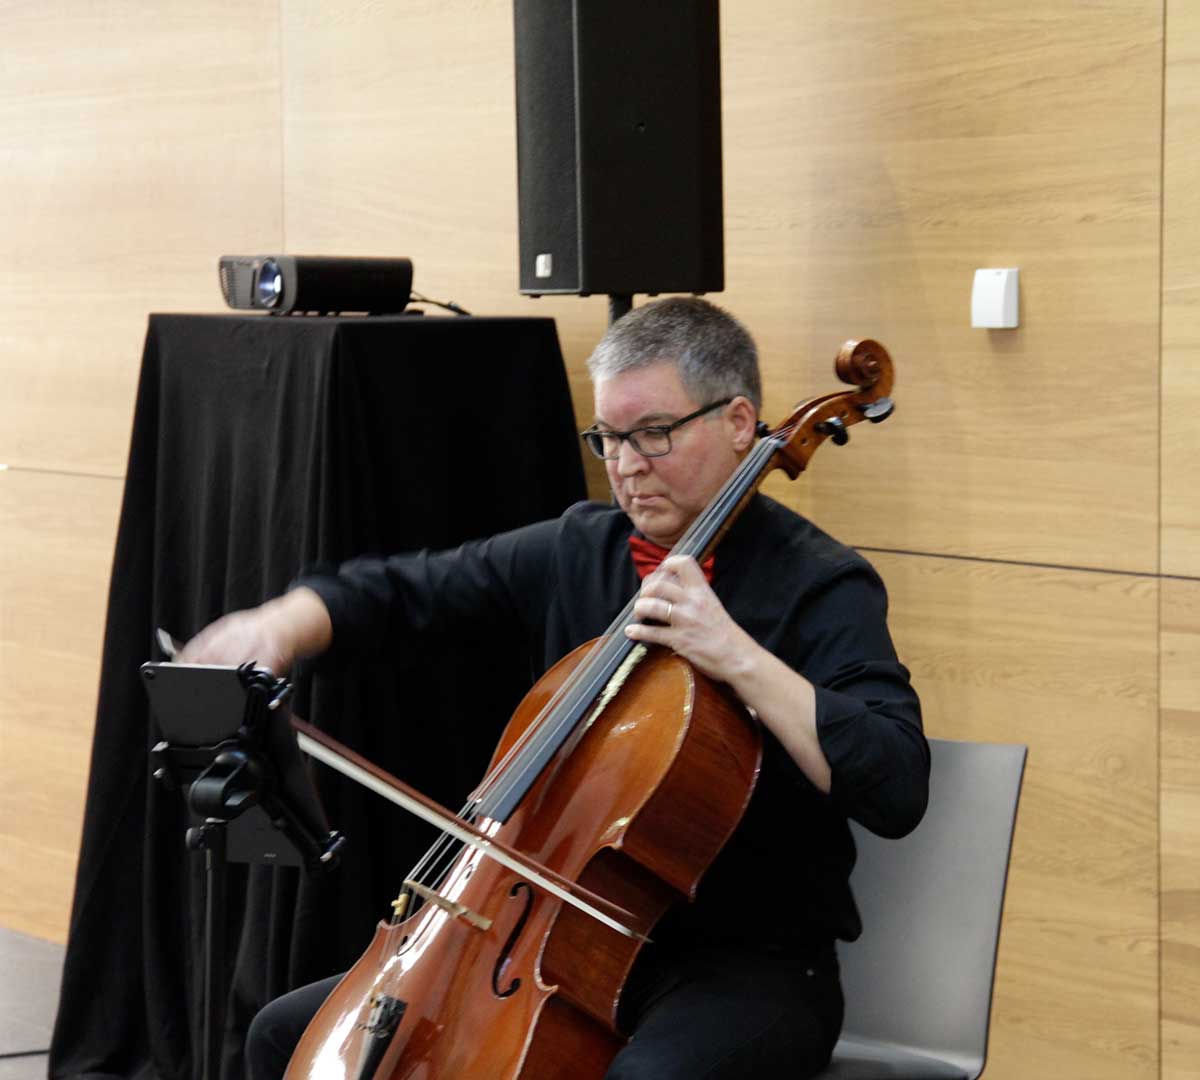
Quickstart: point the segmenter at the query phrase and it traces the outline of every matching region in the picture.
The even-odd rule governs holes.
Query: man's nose
[[[648,460],[645,456],[638,452],[629,439],[621,441],[617,462],[618,471],[620,475],[625,476],[633,475],[648,468]]]

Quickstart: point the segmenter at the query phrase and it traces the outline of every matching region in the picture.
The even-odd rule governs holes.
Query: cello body
[[[292,1057],[286,1080],[379,1080],[600,1078],[625,1041],[616,1024],[620,992],[646,936],[671,903],[691,898],[702,875],[736,827],[752,793],[761,760],[761,734],[738,701],[673,653],[653,648],[613,699],[560,749],[506,822],[477,821],[482,830],[625,910],[632,937],[606,927],[473,848],[460,849],[436,890],[446,904],[427,903],[401,922],[380,923],[370,946],[317,1013]],[[584,644],[551,668],[518,706],[494,755],[494,767],[522,737],[592,647]]]

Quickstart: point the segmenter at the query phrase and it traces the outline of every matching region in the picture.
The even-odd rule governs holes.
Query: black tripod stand
[[[186,831],[187,848],[205,853],[206,874],[202,1075],[205,1080],[219,1080],[227,988],[225,966],[228,861],[303,866],[310,875],[334,867],[345,837],[330,830],[296,744],[287,708],[281,708],[292,690],[290,684],[249,663],[237,668],[150,662],[140,668],[160,727],[167,737],[150,751],[154,776],[167,787],[186,790],[186,802],[196,823]]]

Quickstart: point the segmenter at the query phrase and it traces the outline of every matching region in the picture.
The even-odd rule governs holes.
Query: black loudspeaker
[[[403,258],[262,255],[258,256],[220,256],[219,276],[222,292],[228,305],[237,309],[264,310],[274,314],[298,312],[365,312],[375,314],[403,312],[410,299],[413,272],[411,259]]]
[[[718,0],[515,0],[515,32],[520,254],[520,292],[532,295],[559,293],[632,295],[636,293],[720,291],[724,284]]]

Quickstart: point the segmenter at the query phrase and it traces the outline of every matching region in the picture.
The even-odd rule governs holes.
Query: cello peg
[[[819,433],[829,436],[836,445],[845,445],[849,440],[849,433],[844,421],[839,417],[834,417],[816,424],[815,430]]]
[[[878,423],[888,418],[894,412],[894,402],[888,397],[883,397],[868,405],[860,406],[863,413],[864,418],[873,423]]]

